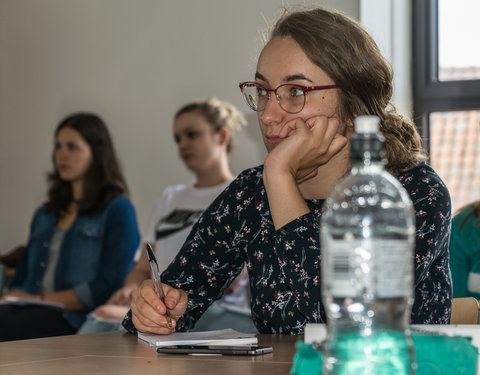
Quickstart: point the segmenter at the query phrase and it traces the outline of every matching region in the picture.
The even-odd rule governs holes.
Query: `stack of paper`
[[[167,335],[150,334],[148,333],[138,332],[138,338],[149,343],[154,346],[189,345],[204,345],[204,344],[221,346],[222,345],[248,345],[257,344],[258,341],[255,333],[242,333],[232,329],[223,329],[223,330],[188,332],[177,332]]]

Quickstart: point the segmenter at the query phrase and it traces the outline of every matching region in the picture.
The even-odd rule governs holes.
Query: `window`
[[[449,0],[438,0],[438,77],[439,81],[452,81],[473,80],[480,79],[480,49],[470,43],[478,37],[478,27],[474,26],[478,20],[478,16],[480,13],[480,2],[477,0],[463,0],[458,2]]]
[[[476,25],[476,18],[480,12],[480,2],[476,0],[430,0],[420,1],[412,0],[413,22],[413,75],[414,117],[420,128],[430,155],[430,163],[444,181],[449,189],[452,199],[452,208],[453,212],[466,204],[480,199],[480,49],[476,47],[480,34]]]

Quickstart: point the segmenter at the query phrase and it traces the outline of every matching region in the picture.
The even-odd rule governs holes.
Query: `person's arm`
[[[338,133],[339,127],[338,119],[318,116],[304,122],[299,119],[286,124],[280,135],[286,138],[272,150],[265,161],[264,172],[264,181],[271,213],[276,231],[274,238],[274,252],[282,269],[289,292],[292,296],[294,309],[289,311],[293,314],[275,323],[275,329],[285,330],[288,325],[292,331],[300,332],[304,322],[325,322],[325,316],[321,302],[320,258],[319,227],[319,210],[311,211],[300,191],[299,184],[317,175],[318,167],[325,165],[347,145],[347,138]],[[318,186],[319,195],[327,189],[325,187],[335,183],[338,173],[334,176],[324,176],[324,186]]]
[[[163,303],[158,295],[158,285],[154,280],[150,279],[144,281],[139,288],[134,291],[132,295],[131,312],[128,313],[135,329],[139,331],[160,334],[168,334],[174,332],[178,325],[178,320],[185,312],[187,308],[188,298],[186,293],[182,290],[171,287],[166,284],[162,284],[165,299]],[[170,328],[166,315],[168,308],[168,314],[171,319],[172,326]]]
[[[300,119],[288,122],[281,131],[280,136],[285,139],[272,150],[267,157],[264,164],[264,181],[275,229],[279,228],[310,211],[299,190],[298,183],[315,175],[318,167],[327,163],[335,155],[346,146],[347,138],[337,133],[339,124],[337,118],[328,118],[323,115],[307,120],[306,124]]]
[[[452,286],[449,263],[449,245],[451,218],[451,203],[449,193],[445,185],[435,173],[427,165],[416,167],[411,171],[404,174],[399,178],[413,201],[416,218],[416,229],[414,271],[414,303],[412,307],[411,318],[411,324],[448,324],[450,319],[452,296]]]
[[[76,285],[73,288],[75,294],[80,302],[85,308],[90,309],[103,304],[113,293],[116,290],[122,286],[125,278],[132,267],[134,254],[139,244],[140,237],[134,208],[130,201],[124,196],[120,196],[110,203],[105,224],[104,236],[102,240],[102,254],[96,278],[87,282]]]
[[[269,167],[273,164],[266,160],[264,167],[264,182],[268,197],[275,229],[279,229],[288,223],[297,218],[308,213],[309,209],[299,190],[295,179],[290,172],[279,171],[275,166]]]
[[[11,291],[7,296],[15,296],[62,303],[67,310],[82,310],[86,308],[94,307],[100,303],[92,299],[96,294],[101,292],[102,288],[96,288],[95,285],[99,285],[104,289],[110,285],[108,278],[122,278],[119,282],[123,281],[123,277],[130,266],[133,256],[133,252],[137,245],[133,245],[139,238],[135,214],[133,207],[127,199],[127,202],[117,203],[111,212],[107,221],[106,237],[103,242],[105,244],[103,249],[102,262],[97,279],[93,280],[90,285],[94,285],[91,288],[88,283],[84,283],[73,286],[72,288],[45,294],[33,294],[24,292],[19,289],[26,278],[28,259],[32,256],[29,251],[31,250],[30,241],[27,245],[27,249],[22,257]],[[43,206],[37,210],[32,221],[31,228],[31,233],[40,217],[44,220],[55,220],[52,218],[45,218],[44,211]],[[110,262],[112,266],[105,264]]]
[[[34,214],[30,227],[30,233],[29,240],[27,243],[26,250],[22,255],[21,259],[17,268],[16,273],[11,285],[11,291],[5,294],[2,298],[13,297],[30,298],[45,301],[62,303],[67,310],[80,310],[85,307],[80,303],[72,289],[44,294],[34,294],[25,292],[20,289],[27,275],[28,263],[32,256],[30,252],[32,250],[31,241],[31,235],[41,219],[46,220],[44,214],[44,206],[42,205]],[[54,220],[52,217],[47,220]]]
[[[192,328],[207,308],[217,299],[221,298],[224,292],[238,274],[242,271],[245,260],[237,247],[235,235],[242,241],[242,231],[249,229],[243,227],[242,221],[235,216],[236,206],[234,198],[235,192],[242,189],[233,183],[206,209],[193,227],[184,244],[175,258],[161,275],[166,297],[164,306],[161,302],[154,290],[155,284],[150,280],[145,281],[139,289],[134,292],[131,307],[131,313],[124,321],[124,327],[132,332],[137,329],[158,333],[167,333],[165,322],[165,305],[170,310],[179,304],[182,308],[173,312],[174,320],[182,318],[182,325],[176,329],[188,329]],[[173,298],[169,305],[169,296],[172,292]]]

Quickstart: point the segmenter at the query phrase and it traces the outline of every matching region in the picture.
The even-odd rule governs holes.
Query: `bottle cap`
[[[377,116],[369,115],[361,115],[363,116],[358,116],[355,120],[355,132],[363,134],[368,133],[377,133],[379,130],[379,126],[380,120]]]

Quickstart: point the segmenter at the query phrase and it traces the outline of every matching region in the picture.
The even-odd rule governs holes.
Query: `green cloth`
[[[476,375],[477,371],[478,353],[478,349],[472,345],[470,338],[460,337],[455,337],[440,335],[412,335],[412,339],[415,347],[415,354],[417,366],[417,375]],[[290,375],[318,375],[322,373],[322,354],[315,349],[311,344],[307,344],[299,341],[296,345],[296,352],[292,369]]]
[[[479,220],[472,212],[474,206],[469,206],[464,209],[452,219],[452,224],[450,242],[450,265],[452,277],[453,293],[453,298],[468,297],[472,297],[480,299],[480,233]],[[469,290],[468,285],[468,280],[471,273],[473,284],[473,290]],[[478,283],[473,280],[477,279]]]

